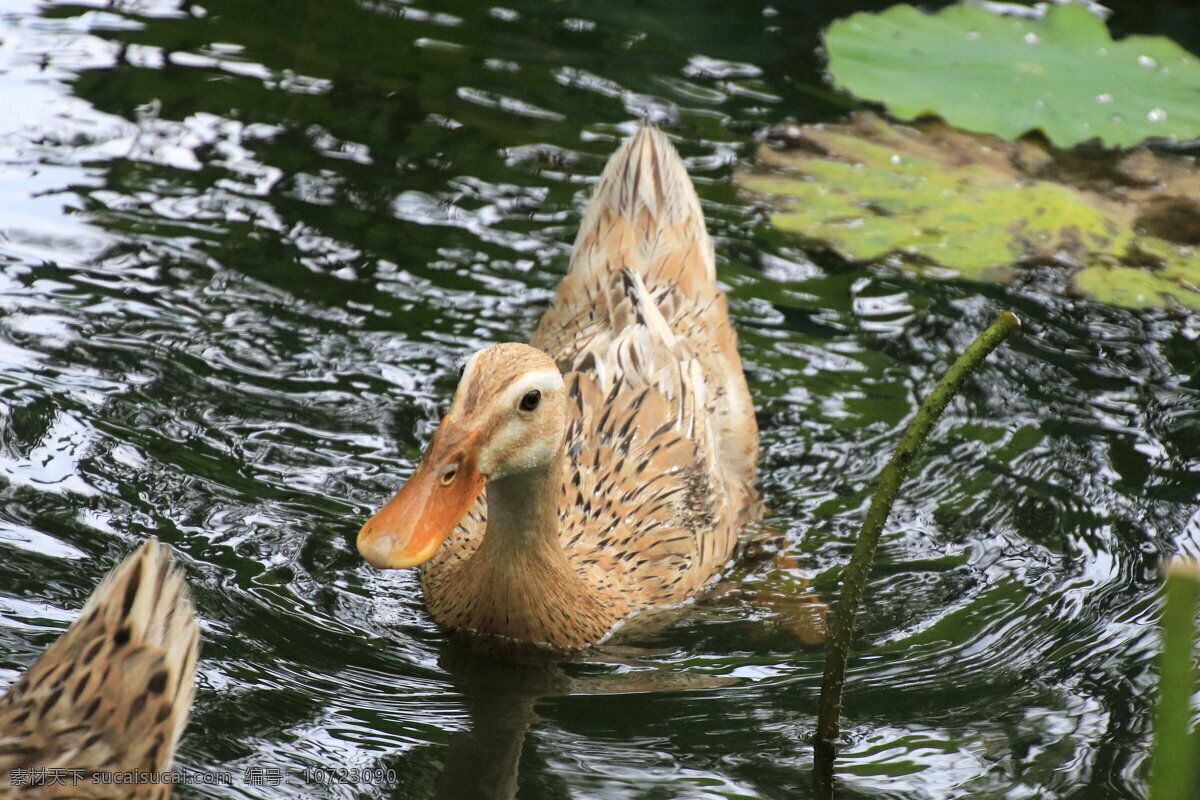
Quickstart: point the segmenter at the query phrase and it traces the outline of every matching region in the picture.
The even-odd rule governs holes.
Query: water
[[[866,798],[1140,798],[1154,679],[1156,571],[1170,554],[1200,553],[1197,317],[1117,310],[1054,294],[1054,272],[1037,269],[1010,286],[922,282],[887,269],[840,265],[772,232],[729,185],[730,170],[752,157],[751,134],[784,117],[835,120],[847,104],[820,84],[817,31],[846,4],[609,3],[407,4],[383,1],[43,3],[11,0],[0,7],[0,679],[7,686],[68,623],[102,574],[147,535],[157,535],[181,550],[203,619],[204,645],[195,714],[178,756],[184,770],[233,772],[233,786],[185,788],[184,798],[470,797],[463,775],[482,769],[503,795],[525,798],[805,798],[822,649],[804,642],[780,594],[811,576],[816,597],[829,599],[888,449],[943,365],[1004,307],[1026,320],[1027,334],[1002,349],[948,411],[884,535],[849,672],[843,796]],[[562,272],[589,183],[637,116],[654,118],[675,137],[703,196],[764,435],[763,491],[798,566],[789,573],[756,568],[744,587],[701,602],[673,627],[571,665],[502,665],[446,637],[424,616],[413,574],[373,573],[352,549],[356,528],[410,470],[467,353],[490,342],[527,338]],[[394,768],[395,786],[305,784],[303,769]],[[284,785],[252,785],[245,769],[283,770]],[[1145,16],[1180,31],[1179,8]]]

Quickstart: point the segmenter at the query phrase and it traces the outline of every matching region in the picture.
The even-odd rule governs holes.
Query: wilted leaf
[[[1021,264],[1048,263],[1076,269],[1073,288],[1100,301],[1130,307],[1181,305],[1200,309],[1200,262],[1192,246],[1200,239],[1200,181],[1193,159],[1159,156],[1141,149],[1120,160],[1052,153],[1031,142],[1007,143],[994,137],[969,134],[932,120],[912,127],[892,125],[865,113],[847,125],[788,126],[779,146],[759,149],[760,168],[734,177],[741,188],[771,199],[773,224],[831,248],[849,260],[870,262],[893,256],[914,271],[979,280],[1006,280]]]
[[[860,97],[885,104],[892,115],[903,120],[934,113],[958,127],[1013,139],[1038,128],[1055,144],[1066,147],[1095,138],[1110,146],[1131,146],[1149,137],[1186,138],[1200,137],[1200,64],[1196,58],[1165,37],[1131,36],[1114,43],[1103,22],[1080,5],[1049,6],[1043,19],[999,15],[975,6],[955,5],[930,15],[907,5],[896,5],[879,14],[858,13],[832,24],[824,36],[831,74],[838,85]]]

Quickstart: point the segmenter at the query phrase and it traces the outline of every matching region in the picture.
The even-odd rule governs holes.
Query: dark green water
[[[732,167],[751,158],[753,133],[782,118],[837,119],[847,105],[820,86],[817,30],[847,10],[887,4],[662,2],[511,4],[214,0],[196,6],[161,0],[62,4],[9,0],[0,10],[0,687],[9,684],[68,623],[102,574],[149,534],[181,550],[205,625],[196,712],[179,754],[182,769],[233,772],[234,786],[188,788],[183,797],[473,798],[464,777],[479,769],[520,798],[806,798],[821,649],[798,642],[765,590],[806,575],[828,599],[890,445],[941,367],[1003,306],[1024,317],[1028,334],[997,353],[945,417],[884,537],[849,675],[844,798],[1140,798],[1154,684],[1156,570],[1170,554],[1200,551],[1200,404],[1197,317],[1106,308],[1049,292],[1060,281],[1043,269],[1008,287],[919,282],[892,271],[839,265],[772,233],[728,185]],[[467,353],[490,342],[527,338],[562,272],[590,181],[638,116],[655,118],[679,143],[705,203],[763,430],[765,495],[801,566],[797,575],[754,576],[754,589],[701,602],[673,628],[567,667],[501,666],[453,643],[425,617],[412,573],[379,575],[363,565],[351,543],[359,525],[410,470]],[[1166,3],[1113,21],[1122,30],[1200,30],[1197,13]],[[304,768],[395,768],[397,785],[304,785]],[[247,767],[284,770],[283,786],[253,785],[242,779]]]

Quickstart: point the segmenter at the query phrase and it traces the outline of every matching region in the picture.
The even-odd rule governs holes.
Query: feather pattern
[[[165,798],[170,796],[170,785],[148,782],[115,786],[93,783],[93,775],[139,771],[159,773],[168,770],[191,708],[198,643],[198,626],[181,569],[175,565],[168,547],[151,538],[107,576],[87,602],[77,620],[0,699],[0,798]],[[30,785],[34,770],[43,770],[43,785]],[[60,782],[44,776],[57,771]]]

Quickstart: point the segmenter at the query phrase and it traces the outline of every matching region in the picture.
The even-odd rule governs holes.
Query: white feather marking
[[[538,390],[544,394],[561,390],[565,387],[561,373],[557,369],[532,371],[524,374],[507,389],[502,396],[500,407],[509,406],[515,407],[524,396],[531,391]]]

